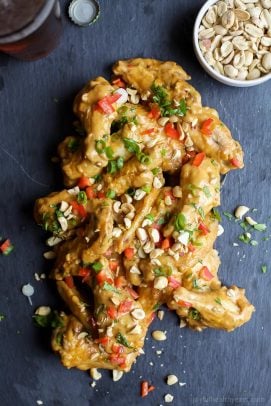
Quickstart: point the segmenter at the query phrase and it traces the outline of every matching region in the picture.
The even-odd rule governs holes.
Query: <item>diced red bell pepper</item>
[[[109,337],[105,336],[103,337],[101,337],[95,340],[97,342],[103,345],[107,345],[109,342]]]
[[[149,391],[148,392],[149,386],[147,381],[143,381],[141,384],[141,397],[145,397],[147,396]]]
[[[84,218],[88,215],[87,214],[85,207],[77,202],[78,201],[71,201],[70,204],[71,205],[73,209],[73,213],[76,215],[81,216],[79,217]]]
[[[120,356],[117,354],[110,354],[110,357],[109,358],[112,363],[118,365],[125,367],[126,358],[124,356]]]
[[[149,392],[153,391],[154,389],[155,391],[155,387],[152,385],[153,386],[149,386],[148,391]]]
[[[171,238],[167,237],[169,238],[165,238],[162,242],[161,245],[161,249],[165,250],[170,248],[172,244],[172,242]]]
[[[201,232],[203,235],[207,235],[210,231],[206,225],[202,222],[199,222],[198,228]]]
[[[139,296],[137,292],[133,289],[129,287],[127,287],[127,290],[133,299],[138,299]]]
[[[125,351],[124,350],[123,346],[119,345],[115,343],[113,343],[112,347],[112,351],[116,354],[121,354]]]
[[[116,272],[117,269],[119,265],[118,261],[110,261],[109,263],[109,267],[112,272]]]
[[[191,242],[188,244],[188,251],[192,253],[193,252],[197,249],[196,248]]]
[[[108,114],[110,114],[114,112],[115,110],[115,108],[111,105],[118,100],[121,96],[119,93],[114,93],[114,94],[106,96],[97,102],[97,106],[101,109],[103,113]]]
[[[97,283],[100,285],[104,283],[104,282],[108,282],[108,283],[113,285],[113,281],[112,279],[107,277],[105,271],[100,271],[96,276]]]
[[[178,131],[175,127],[173,123],[168,122],[165,126],[165,132],[167,136],[173,139],[179,139],[180,137],[180,135]]]
[[[190,159],[195,157],[196,153],[195,151],[188,151],[184,156],[182,160],[182,163],[183,165],[189,161]]]
[[[207,266],[203,266],[205,267],[202,267],[199,273],[200,277],[206,280],[207,281],[209,281],[214,278],[214,276],[210,271]]]
[[[86,268],[80,268],[78,274],[80,276],[84,278],[86,278],[90,276],[90,269]]]
[[[125,300],[121,303],[120,304],[118,308],[118,312],[121,313],[127,313],[131,310],[133,303],[132,301],[125,299],[127,300]]]
[[[9,239],[5,240],[0,246],[0,250],[4,256],[5,254],[6,256],[10,254],[10,253],[14,248]]]
[[[179,305],[183,307],[187,307],[188,308],[192,307],[192,304],[189,302],[181,300],[180,300],[176,303]]]
[[[149,117],[154,119],[156,120],[161,116],[161,112],[159,106],[157,104],[153,104],[151,107],[151,110],[148,115]]]
[[[90,186],[86,188],[86,192],[85,190],[88,199],[92,199],[96,198],[96,194],[93,187],[91,186]]]
[[[123,276],[119,276],[115,278],[114,281],[114,285],[118,288],[120,288],[126,285],[127,283],[124,277]]]
[[[89,186],[91,185],[90,182],[89,178],[85,176],[82,176],[79,180],[77,184],[77,185],[80,189],[84,189]]]
[[[192,164],[194,166],[199,167],[202,162],[205,158],[205,156],[206,156],[204,152],[201,152],[197,154],[194,158]]]
[[[202,122],[200,130],[202,134],[209,136],[212,134],[212,128],[211,128],[214,121],[214,119],[210,118],[206,119],[206,120]]]
[[[74,281],[72,276],[68,276],[64,278],[64,280],[66,284],[70,289],[74,288]]]
[[[100,190],[97,194],[97,197],[100,199],[104,199],[106,196],[105,192],[101,191]]]
[[[241,168],[241,164],[239,160],[236,158],[232,158],[230,161],[231,165],[238,168]]]
[[[168,277],[169,286],[173,288],[174,289],[176,289],[181,286],[181,282],[180,282],[173,277],[171,276]]]
[[[134,254],[134,248],[129,247],[125,249],[124,252],[125,257],[129,260],[131,260],[133,258]]]
[[[120,78],[118,78],[112,81],[112,83],[113,85],[123,88],[127,87],[126,86],[125,82]]]
[[[141,131],[141,135],[147,135],[153,133],[155,129],[154,128],[150,128],[148,129],[147,129],[142,132]]]
[[[107,313],[110,318],[114,320],[117,318],[117,309],[113,306],[109,306],[107,310]]]

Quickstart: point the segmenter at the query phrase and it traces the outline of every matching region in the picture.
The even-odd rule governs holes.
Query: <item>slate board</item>
[[[53,283],[35,281],[33,273],[46,271],[46,265],[42,257],[45,235],[34,223],[32,216],[33,202],[38,197],[60,188],[61,182],[60,172],[50,161],[60,140],[72,131],[72,102],[75,94],[87,80],[101,74],[107,75],[112,64],[119,59],[139,56],[173,60],[181,64],[192,75],[192,84],[202,93],[203,103],[216,108],[245,150],[245,170],[229,174],[222,195],[222,210],[232,211],[240,203],[259,209],[253,216],[265,223],[271,214],[270,161],[271,140],[270,127],[270,100],[271,82],[249,89],[230,88],[218,83],[206,75],[197,62],[192,49],[192,27],[195,16],[203,1],[189,0],[101,0],[101,15],[99,21],[91,27],[82,29],[72,25],[66,15],[68,2],[62,2],[64,33],[61,43],[57,50],[45,59],[30,64],[0,55],[0,113],[1,135],[0,152],[1,172],[0,229],[3,236],[11,238],[15,245],[15,252],[8,257],[0,257],[0,313],[7,317],[0,323],[1,363],[0,406],[33,406],[39,398],[47,406],[164,405],[163,396],[167,393],[174,395],[174,405],[182,406],[203,405],[271,405],[270,366],[270,289],[271,285],[270,242],[261,242],[258,247],[232,246],[239,233],[238,226],[223,218],[224,233],[217,244],[222,260],[220,275],[224,283],[244,286],[250,299],[257,309],[250,322],[233,333],[210,330],[199,333],[179,328],[176,316],[167,311],[163,322],[155,321],[150,330],[161,328],[168,330],[168,341],[159,344],[148,338],[145,345],[146,355],[139,358],[131,373],[117,383],[113,383],[108,372],[103,372],[103,378],[94,389],[90,387],[87,373],[63,368],[58,359],[50,350],[48,336],[33,326],[31,318],[34,307],[43,304],[54,306],[59,304]],[[139,381],[146,378],[157,387],[144,401],[139,396]],[[21,286],[29,281],[35,288],[32,307],[20,292]],[[187,385],[168,387],[163,380],[168,373],[176,374]],[[268,264],[268,274],[261,274],[261,264]],[[159,349],[164,351],[159,359],[154,352]]]

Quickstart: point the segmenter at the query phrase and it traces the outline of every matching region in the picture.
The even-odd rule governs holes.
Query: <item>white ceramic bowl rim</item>
[[[200,63],[205,70],[214,78],[225,84],[232,86],[243,87],[248,87],[253,86],[264,83],[271,78],[271,73],[266,74],[257,79],[247,80],[242,80],[232,79],[219,73],[208,64],[203,55],[199,45],[199,41],[198,36],[200,24],[205,14],[211,6],[220,0],[208,0],[201,8],[198,14],[194,25],[193,38],[194,47],[196,55],[198,58]]]

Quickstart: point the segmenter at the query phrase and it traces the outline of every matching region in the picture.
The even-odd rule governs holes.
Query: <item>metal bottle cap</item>
[[[89,25],[93,23],[98,19],[99,15],[100,9],[99,5],[96,0],[73,0],[70,4],[68,12],[69,12],[69,16],[74,23],[82,27],[88,26]]]

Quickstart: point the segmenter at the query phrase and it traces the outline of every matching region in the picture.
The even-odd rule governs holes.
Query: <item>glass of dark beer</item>
[[[60,5],[58,0],[0,0],[0,51],[4,52],[20,59],[27,60],[34,60],[42,58],[51,52],[58,44],[62,30]]]

